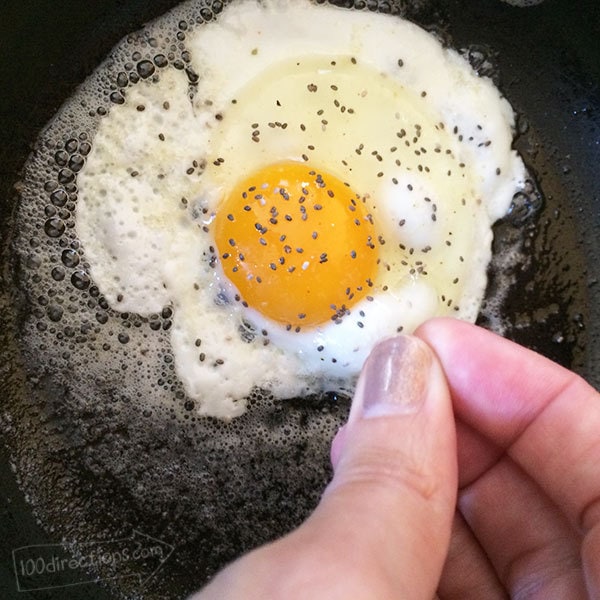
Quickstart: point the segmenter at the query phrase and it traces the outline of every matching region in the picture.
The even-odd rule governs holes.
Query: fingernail
[[[425,400],[432,361],[431,352],[424,342],[416,338],[407,336],[399,336],[384,341],[376,346],[366,361],[357,392],[362,393],[362,416],[367,418],[395,414],[413,414],[419,411]]]

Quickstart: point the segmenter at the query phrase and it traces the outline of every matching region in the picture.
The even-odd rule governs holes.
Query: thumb
[[[455,432],[448,389],[440,366],[434,354],[424,342],[414,337],[397,337],[385,341],[376,347],[366,362],[360,377],[347,425],[336,439],[333,450],[335,475],[311,517],[292,533],[241,558],[219,574],[197,598],[209,599],[240,598],[265,598],[382,600],[387,598],[430,599],[434,596],[447,552],[456,499],[457,477]]]
[[[322,537],[343,543],[345,554],[364,572],[374,570],[380,583],[395,591],[392,597],[411,598],[433,598],[447,553],[456,500],[457,478],[455,429],[449,393],[441,367],[431,349],[416,337],[401,336],[389,339],[376,346],[365,364],[358,383],[348,422],[334,441],[332,452],[335,474],[311,520]]]

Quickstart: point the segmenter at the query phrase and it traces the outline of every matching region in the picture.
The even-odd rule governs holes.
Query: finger
[[[429,600],[434,596],[448,547],[453,516],[456,504],[457,475],[455,433],[450,399],[443,372],[433,353],[425,343],[414,337],[398,337],[382,342],[370,355],[360,376],[347,425],[337,437],[332,454],[335,466],[335,474],[318,507],[307,521],[290,535],[239,560],[217,576],[200,598],[292,598],[365,599],[410,598]]]
[[[333,439],[331,444],[330,455],[331,462],[334,468],[337,466],[341,452],[344,443],[346,432],[346,425],[342,425],[339,429]]]
[[[497,446],[472,427],[457,419],[456,421],[457,443],[457,451],[459,470],[459,488],[463,488],[474,480],[498,462],[504,454],[504,449]]]
[[[600,414],[600,397],[596,391],[577,376],[535,353],[477,327],[455,320],[443,319],[429,322],[419,330],[419,335],[433,347],[443,364],[453,396],[455,410],[459,418],[504,450],[562,507],[575,525],[586,530],[600,519]]]
[[[431,350],[417,338],[399,337],[380,344],[369,357],[359,381],[349,420],[336,451],[338,455],[334,479],[328,488],[321,504],[311,519],[311,525],[332,539],[343,540],[343,547],[363,554],[365,560],[376,562],[380,575],[403,597],[433,597],[448,545],[456,492],[456,456],[454,426],[448,392],[442,372]]]
[[[459,512],[455,514],[449,550],[438,588],[439,597],[443,600],[479,600],[483,598],[487,600],[504,600],[509,597],[500,582],[496,573],[484,551]]]
[[[497,446],[504,449],[512,458],[564,512],[571,523],[585,535],[583,557],[591,594],[600,595],[600,473],[600,461],[600,398],[597,392],[580,378],[537,354],[474,326],[454,320],[439,319],[426,323],[417,333],[434,348],[445,369],[458,417]],[[471,476],[477,478],[489,467],[486,459],[478,465],[470,464]]]
[[[558,509],[540,490],[530,477],[526,474],[508,457],[504,458],[466,489],[460,492],[459,508],[477,538],[485,549],[504,586],[513,598],[587,598],[580,554],[581,539]]]

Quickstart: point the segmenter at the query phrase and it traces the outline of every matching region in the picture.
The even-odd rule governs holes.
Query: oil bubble
[[[71,138],[65,142],[65,150],[70,153],[75,153],[78,149],[79,144],[78,140],[74,138]]]
[[[71,183],[75,180],[75,175],[71,169],[67,168],[64,168],[59,171],[58,176],[58,180],[60,184],[64,184]]]
[[[46,221],[44,226],[44,230],[47,235],[52,238],[56,238],[60,237],[64,233],[66,228],[65,224],[63,220],[57,217],[52,217]]]
[[[128,74],[122,71],[118,74],[117,79],[117,85],[121,88],[126,88],[129,83],[129,79]]]
[[[160,68],[164,68],[168,65],[168,61],[166,56],[163,54],[157,54],[156,56],[155,54],[153,61],[156,66]]]
[[[68,167],[75,173],[79,172],[83,167],[85,163],[85,159],[79,154],[74,154],[69,161]]]
[[[67,203],[68,197],[67,192],[63,189],[57,189],[50,195],[50,199],[53,204],[58,207],[63,207]]]
[[[146,79],[153,75],[155,71],[155,67],[153,63],[148,60],[142,60],[137,64],[136,68],[138,73],[141,78]]]
[[[64,270],[60,267],[54,267],[51,272],[51,276],[54,280],[58,282],[64,280],[65,276],[66,275]]]
[[[71,277],[71,282],[73,286],[80,290],[83,290],[89,287],[91,281],[89,275],[83,271],[75,271]]]
[[[55,153],[54,158],[55,161],[57,165],[63,167],[67,165],[69,159],[69,155],[66,151],[62,150],[60,150]]]
[[[49,319],[54,322],[58,322],[62,319],[64,312],[63,308],[57,305],[52,305],[47,308],[47,314]]]
[[[79,254],[75,250],[69,249],[65,249],[62,254],[61,258],[64,265],[71,268],[75,267],[79,264],[80,260]]]

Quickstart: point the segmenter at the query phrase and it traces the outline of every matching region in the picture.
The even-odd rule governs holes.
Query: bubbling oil
[[[85,166],[99,122],[141,80],[157,80],[165,68],[185,71],[192,96],[199,76],[191,69],[185,32],[217,17],[223,3],[198,0],[185,3],[139,32],[126,37],[66,104],[41,134],[23,172],[10,246],[4,252],[13,270],[2,289],[2,328],[6,362],[12,369],[6,380],[7,408],[1,418],[12,448],[11,458],[21,486],[42,525],[58,537],[73,543],[122,538],[137,529],[175,547],[174,559],[165,565],[145,597],[184,595],[198,587],[218,568],[244,551],[294,528],[312,510],[331,475],[328,458],[330,439],[347,416],[349,398],[332,395],[281,401],[263,389],[252,392],[247,413],[229,423],[195,416],[195,406],[177,379],[169,340],[173,312],[169,306],[149,317],[112,310],[91,278],[85,252],[76,235],[77,175]],[[531,239],[544,203],[533,177],[529,186],[515,202],[507,218],[498,226],[489,288],[479,321],[507,336],[521,324],[504,308],[522,273],[532,272]],[[480,47],[464,50],[487,76],[496,77],[493,54]],[[380,2],[376,8],[386,12],[402,12],[402,6]],[[119,595],[131,597],[134,584],[121,580]]]

